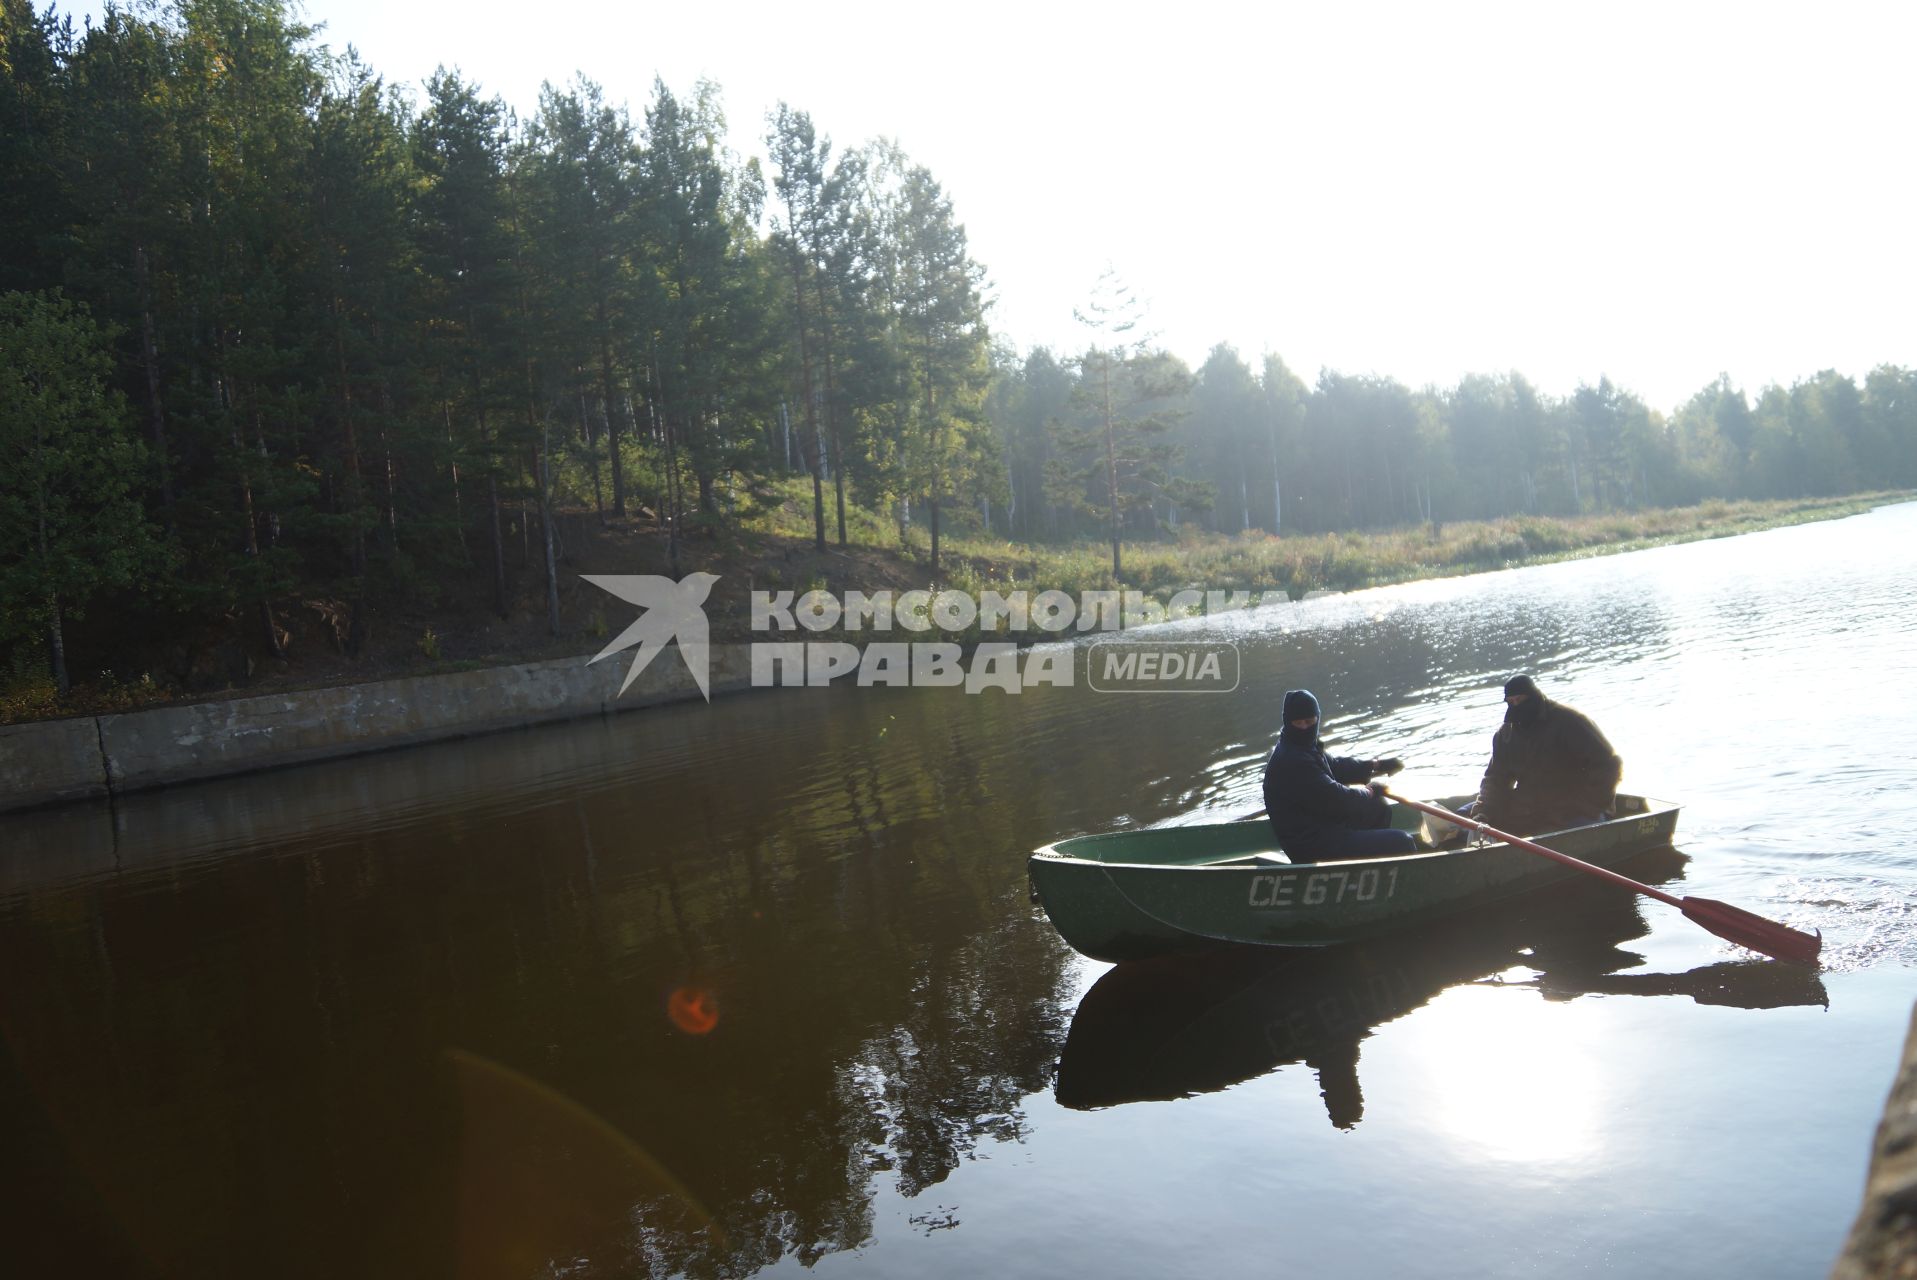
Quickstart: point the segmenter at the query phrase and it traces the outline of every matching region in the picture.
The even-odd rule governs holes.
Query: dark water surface
[[[218,1276],[861,1275],[1815,1276],[1826,1272],[1848,1228],[1917,985],[1917,504],[1839,522],[1323,600],[1179,629],[1240,642],[1247,681],[1233,696],[794,689],[451,743],[0,821],[0,1252],[11,1274]],[[1434,795],[1474,788],[1500,711],[1496,683],[1519,668],[1597,719],[1626,759],[1626,788],[1682,802],[1678,848],[1637,864],[1637,874],[1826,933],[1822,974],[1754,961],[1662,907],[1592,884],[1381,946],[1291,960],[1252,955],[1112,969],[1066,950],[1027,896],[1025,853],[1066,833],[1232,817],[1254,810],[1280,692],[1305,684],[1326,702],[1328,735],[1351,753],[1403,755],[1402,790]]]

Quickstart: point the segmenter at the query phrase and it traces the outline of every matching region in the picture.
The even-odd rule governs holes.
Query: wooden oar
[[[1821,932],[1809,934],[1723,902],[1696,897],[1677,897],[1612,871],[1556,851],[1436,805],[1413,800],[1384,789],[1382,793],[1397,802],[1510,845],[1610,881],[1680,909],[1686,917],[1720,937],[1779,960],[1808,964],[1816,962],[1821,950]]]

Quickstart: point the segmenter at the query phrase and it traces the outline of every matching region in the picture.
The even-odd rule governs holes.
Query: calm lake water
[[[1857,1209],[1873,1133],[1917,993],[1917,504],[1839,522],[1332,598],[1182,627],[1177,636],[1230,635],[1244,652],[1245,684],[1231,696],[869,689],[774,691],[322,765],[0,820],[0,1252],[15,1275],[528,1276],[1818,1276],[1830,1267]],[[1336,748],[1408,761],[1400,789],[1430,796],[1474,789],[1502,709],[1497,684],[1519,669],[1599,721],[1626,761],[1626,789],[1682,802],[1676,849],[1634,864],[1638,875],[1825,932],[1821,974],[1756,961],[1662,907],[1592,883],[1367,950],[1112,968],[1069,952],[1028,897],[1025,854],[1067,833],[1231,818],[1253,811],[1283,689],[1314,688]]]

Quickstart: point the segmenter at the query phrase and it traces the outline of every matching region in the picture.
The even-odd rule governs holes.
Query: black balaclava
[[[1535,722],[1542,715],[1544,699],[1533,680],[1527,675],[1518,675],[1506,682],[1503,692],[1507,698],[1515,694],[1528,695],[1523,702],[1515,706],[1507,705],[1504,722],[1526,724]]]
[[[1298,689],[1287,692],[1284,698],[1282,715],[1281,740],[1287,744],[1310,748],[1316,745],[1318,736],[1318,726],[1315,722],[1310,729],[1303,730],[1295,728],[1291,722],[1296,719],[1311,718],[1315,720],[1320,714],[1320,707],[1317,699],[1309,690]]]

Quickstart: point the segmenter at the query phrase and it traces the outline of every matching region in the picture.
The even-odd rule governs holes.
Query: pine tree
[[[751,230],[763,205],[763,185],[755,166],[737,164],[719,145],[726,126],[715,86],[702,81],[690,101],[682,101],[659,81],[648,112],[642,156],[644,248],[652,273],[651,287],[641,303],[651,377],[650,396],[661,421],[667,446],[669,550],[676,563],[680,545],[680,518],[685,509],[682,468],[696,484],[698,517],[707,522],[719,520],[718,483],[743,467],[761,438],[744,424],[753,413],[767,413],[773,400],[771,343],[766,321],[770,305],[768,265]]]
[[[57,688],[63,696],[70,688],[64,624],[102,591],[127,585],[155,563],[155,548],[136,495],[141,473],[141,449],[126,427],[125,405],[111,388],[112,360],[100,331],[84,311],[58,293],[0,293],[0,452],[9,462],[0,472],[0,614],[11,641],[33,627],[46,634]]]
[[[427,108],[414,129],[414,163],[420,179],[416,222],[424,301],[431,318],[428,356],[438,371],[436,392],[448,422],[455,424],[456,453],[449,476],[456,488],[463,466],[476,467],[486,479],[494,610],[503,618],[509,613],[500,491],[502,479],[509,485],[521,444],[509,416],[514,400],[514,252],[509,229],[510,212],[505,179],[506,111],[499,99],[484,100],[456,74],[440,70],[427,84]]]
[[[1111,546],[1113,579],[1122,580],[1122,538],[1127,525],[1150,512],[1160,496],[1185,509],[1209,509],[1213,498],[1210,485],[1173,474],[1180,450],[1168,433],[1179,412],[1172,403],[1190,389],[1192,377],[1181,361],[1153,347],[1142,329],[1144,308],[1113,270],[1105,270],[1085,308],[1075,313],[1093,339],[1078,360],[1077,407],[1081,421],[1059,429],[1063,457],[1054,463],[1051,492],[1102,524]]]
[[[326,389],[325,446],[318,456],[339,512],[323,524],[335,540],[327,559],[345,570],[350,617],[345,645],[355,655],[365,641],[370,541],[382,535],[390,563],[402,560],[399,487],[402,470],[428,469],[435,449],[420,438],[427,431],[410,412],[414,377],[411,285],[417,259],[410,224],[413,167],[403,107],[367,67],[351,56],[339,65],[316,110],[306,181],[310,276],[304,293],[317,312],[309,366],[313,383]],[[430,496],[423,492],[405,504],[409,519]]]
[[[83,216],[74,203],[66,169],[71,104],[67,90],[67,65],[73,53],[72,17],[55,19],[51,6],[43,13],[36,13],[30,0],[0,0],[0,290],[33,290],[57,285],[61,275],[60,242]]]
[[[906,494],[922,495],[927,503],[932,573],[940,571],[941,511],[946,500],[977,475],[991,448],[991,435],[982,402],[990,377],[990,336],[984,319],[983,268],[970,257],[966,234],[941,186],[923,166],[907,167],[897,197],[891,238],[894,258],[891,298],[894,305],[903,380],[901,472]]]
[[[599,436],[605,437],[610,467],[613,515],[624,517],[628,493],[621,436],[633,361],[629,348],[634,322],[635,271],[642,265],[634,251],[642,233],[636,218],[635,140],[626,113],[605,103],[600,87],[581,76],[573,89],[562,93],[549,85],[542,90],[539,113],[530,126],[525,160],[532,263],[546,279],[552,295],[546,338],[565,353],[554,358],[581,371],[572,390],[582,405],[589,394],[597,403],[597,415],[581,411],[584,445],[599,504]]]

